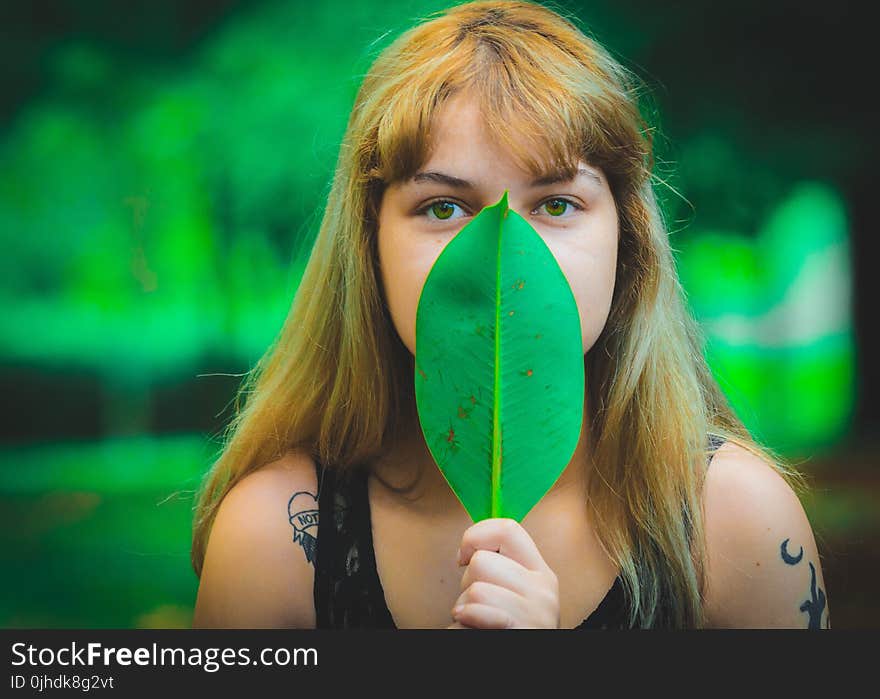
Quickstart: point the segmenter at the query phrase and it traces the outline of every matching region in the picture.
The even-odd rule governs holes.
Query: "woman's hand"
[[[557,576],[544,561],[531,537],[519,523],[510,518],[491,518],[475,523],[464,532],[459,554],[459,566],[467,566],[461,582],[462,592],[452,610],[454,623],[447,628],[559,628],[559,597]]]

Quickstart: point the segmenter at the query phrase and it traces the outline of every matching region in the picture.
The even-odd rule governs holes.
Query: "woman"
[[[277,340],[251,373],[222,454],[207,475],[197,504],[192,561],[201,580],[193,626],[458,628],[829,627],[828,602],[813,533],[794,490],[804,487],[799,475],[777,464],[753,442],[730,410],[703,361],[698,333],[682,302],[667,235],[653,192],[651,131],[640,119],[633,79],[601,46],[555,12],[533,3],[488,1],[458,5],[409,30],[380,55],[365,78],[351,112],[323,222],[288,319]],[[427,273],[447,242],[506,189],[510,206],[529,222],[549,246],[574,292],[583,330],[586,380],[583,427],[574,455],[556,484],[521,522],[496,517],[473,524],[431,457],[420,431],[413,393],[416,307]]]

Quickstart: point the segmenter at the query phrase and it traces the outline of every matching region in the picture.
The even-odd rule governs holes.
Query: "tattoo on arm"
[[[813,629],[821,629],[821,617],[826,605],[826,597],[821,588],[817,588],[816,579],[816,571],[811,561],[809,563],[811,574],[811,584],[810,588],[811,594],[811,599],[803,602],[800,607],[800,612],[807,612],[809,616],[808,628]]]
[[[784,562],[790,565],[794,565],[800,562],[803,556],[803,547],[801,547],[799,554],[796,556],[791,556],[787,551],[787,545],[790,539],[787,539],[782,542],[781,547],[781,556]]]
[[[319,520],[318,500],[316,495],[307,491],[298,491],[288,501],[288,513],[289,521],[294,530],[293,541],[300,544],[304,550],[307,562],[314,564],[317,546],[317,540],[316,536]]]
[[[821,621],[822,614],[826,607],[826,596],[823,590],[817,586],[816,570],[812,562],[808,561],[811,574],[810,589],[810,599],[805,600],[800,606],[799,611],[808,613],[808,629],[822,629]],[[803,546],[797,556],[791,556],[787,550],[788,538],[781,543],[780,554],[783,561],[789,565],[796,565],[803,559]],[[825,629],[830,628],[830,613],[826,618]]]

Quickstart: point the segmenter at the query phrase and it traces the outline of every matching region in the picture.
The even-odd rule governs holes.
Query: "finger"
[[[516,561],[529,570],[545,570],[547,566],[532,538],[518,522],[509,518],[491,518],[477,522],[464,532],[460,548],[459,565],[467,565],[475,550],[483,549],[498,552]]]
[[[474,603],[470,603],[462,606],[455,618],[460,623],[472,628],[497,629],[513,628],[514,621],[510,614],[505,610],[489,605]]]
[[[469,604],[477,604],[491,606],[505,610],[512,618],[521,618],[525,600],[521,595],[508,589],[488,582],[476,581],[460,594],[451,611],[454,620],[460,608]]]
[[[456,621],[445,628],[450,629],[462,629],[471,628],[461,624],[460,622]]]
[[[529,581],[528,576],[531,572],[515,560],[496,552],[481,549],[474,552],[471,557],[461,581],[461,590],[466,590],[473,582],[482,581],[494,584],[511,590],[525,597],[529,589]]]

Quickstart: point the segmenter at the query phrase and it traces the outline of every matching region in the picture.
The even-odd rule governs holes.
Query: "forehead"
[[[426,155],[419,172],[441,167],[463,171],[482,171],[495,175],[503,174],[520,179],[557,176],[560,171],[568,172],[571,177],[579,167],[586,170],[586,174],[598,174],[584,160],[559,162],[558,156],[555,161],[551,150],[545,142],[551,140],[550,129],[530,141],[525,138],[515,145],[506,142],[503,133],[493,130],[488,123],[485,111],[477,97],[467,93],[459,93],[450,98],[434,112],[426,137]]]
[[[486,124],[478,102],[472,98],[458,97],[440,107],[435,114],[427,134],[427,151],[423,169],[439,165],[449,167],[469,165],[474,168],[489,167],[494,163],[505,169],[520,169],[513,156],[493,134]]]
[[[430,135],[441,138],[445,136],[465,133],[470,135],[489,136],[489,131],[486,127],[480,102],[478,98],[468,93],[458,93],[451,97],[439,106],[433,115],[429,131]]]

